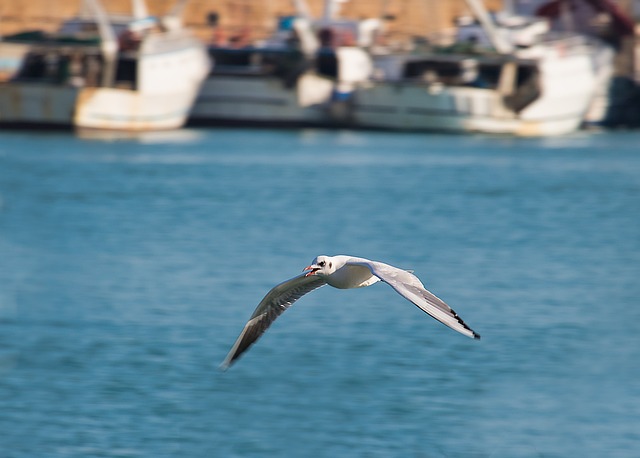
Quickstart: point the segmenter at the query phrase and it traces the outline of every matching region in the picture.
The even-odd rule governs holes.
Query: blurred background
[[[231,0],[227,1],[205,0],[191,0],[186,2],[183,15],[185,24],[204,39],[211,39],[211,26],[217,26],[228,29],[230,33],[237,33],[243,29],[249,29],[255,38],[263,38],[273,32],[279,16],[296,14],[296,2],[288,0],[274,0],[265,2],[249,0]],[[400,33],[420,35],[433,34],[451,28],[454,17],[470,13],[465,0],[437,1],[419,0],[386,1],[374,0],[353,0],[338,2],[340,14],[346,18],[357,19],[388,16],[393,16],[393,28]],[[54,30],[64,21],[77,13],[83,0],[46,1],[38,0],[24,4],[2,0],[3,33],[11,33],[30,28]],[[149,13],[156,15],[162,15],[171,9],[176,2],[171,0],[156,0],[146,2]],[[113,0],[105,3],[104,7],[113,12],[130,12],[132,3],[130,0]],[[325,0],[314,0],[304,2],[310,13],[316,17],[321,17],[325,9]],[[499,0],[484,2],[488,9],[498,10],[502,8],[503,2]],[[218,22],[212,25],[212,14],[218,14]],[[624,6],[633,2],[617,2]],[[535,2],[520,2],[529,6]],[[410,10],[415,14],[405,14]]]
[[[640,439],[639,336],[633,325],[640,319],[640,145],[637,59],[637,1],[405,1],[293,2],[87,2],[0,2],[0,373],[0,457],[253,457],[257,456],[362,457],[636,457]],[[361,256],[413,270],[429,290],[447,302],[483,339],[475,342],[438,323],[383,284],[355,290],[323,288],[302,298],[227,372],[217,370],[257,304],[273,286],[298,274],[319,254]]]

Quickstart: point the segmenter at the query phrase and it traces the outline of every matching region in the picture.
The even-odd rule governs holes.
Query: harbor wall
[[[465,0],[397,0],[393,1],[371,0],[352,0],[341,5],[340,16],[352,19],[360,19],[385,16],[393,19],[386,22],[391,35],[401,39],[413,36],[432,36],[452,29],[454,17],[470,13]],[[258,39],[267,35],[276,27],[277,16],[294,14],[293,1],[289,0],[191,0],[186,5],[183,17],[186,25],[191,28],[204,40],[211,40],[213,31],[210,23],[217,13],[219,27],[229,34],[246,34],[248,39]],[[27,2],[17,2],[13,0],[0,0],[0,35],[31,29],[52,30],[56,29],[60,22],[76,14],[81,6],[82,0],[31,0]],[[176,0],[148,0],[146,4],[151,15],[162,15],[169,11]],[[130,0],[110,0],[102,4],[107,5],[110,12],[130,12]],[[308,0],[307,4],[313,17],[322,17],[325,0]],[[502,0],[484,1],[488,9],[498,11],[502,6]]]

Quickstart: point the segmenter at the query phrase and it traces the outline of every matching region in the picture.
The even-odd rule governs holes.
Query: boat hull
[[[453,88],[405,84],[381,83],[357,91],[351,114],[351,121],[354,125],[371,128],[383,128],[397,130],[417,130],[459,132],[480,132],[496,134],[507,134],[523,136],[558,135],[576,130],[580,125],[586,106],[579,98],[570,101],[559,111],[549,111],[539,110],[517,114],[505,107],[502,96],[497,91],[462,87]]]
[[[176,93],[150,94],[128,90],[108,88],[86,88],[80,92],[74,117],[72,122],[76,127],[97,129],[142,131],[147,130],[159,130],[179,128],[185,123],[196,94],[195,90],[190,93]]]
[[[479,132],[525,136],[541,136],[566,134],[578,130],[597,97],[599,88],[606,85],[606,78],[593,59],[608,49],[600,45],[577,42],[558,41],[545,43],[519,52],[513,56],[478,57],[462,55],[431,55],[413,57],[393,56],[385,56],[377,61],[387,78],[361,85],[356,91],[351,113],[351,121],[355,126],[408,130],[423,130],[461,132]],[[426,73],[403,79],[404,73],[414,61],[426,69],[450,69],[454,66],[464,70],[464,64],[476,62],[477,76],[465,82],[459,77],[454,84],[447,82],[449,77]],[[604,52],[603,62],[610,53]]]
[[[148,94],[130,90],[113,88],[78,88],[70,86],[54,86],[41,84],[19,83],[0,84],[0,123],[26,125],[72,126],[80,128],[141,131],[179,128],[186,122],[196,91],[181,93]]]
[[[74,117],[76,102],[81,89],[71,86],[57,87],[45,84],[39,84],[1,83],[0,88],[0,123],[7,124],[31,124],[57,126],[67,126],[71,124]]]
[[[18,125],[38,125],[128,131],[162,130],[179,128],[184,125],[198,93],[201,84],[210,70],[210,62],[203,44],[181,29],[163,32],[150,31],[136,49],[122,51],[114,57],[113,73],[109,79],[104,77],[110,73],[97,47],[75,42],[73,47],[62,42],[43,39],[3,44],[3,50],[18,56],[5,72],[6,76],[0,84],[0,123]]]
[[[314,125],[327,123],[326,102],[330,100],[334,85],[329,79],[313,74],[303,74],[291,88],[282,78],[265,76],[214,75],[205,80],[191,114],[191,119],[197,124],[234,123],[246,123],[296,125]]]

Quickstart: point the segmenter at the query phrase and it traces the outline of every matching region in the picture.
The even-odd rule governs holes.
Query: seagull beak
[[[306,267],[303,269],[303,272],[306,272],[305,277],[312,276],[310,275],[315,275],[318,270],[320,270],[321,269],[317,266],[315,265],[311,265]]]

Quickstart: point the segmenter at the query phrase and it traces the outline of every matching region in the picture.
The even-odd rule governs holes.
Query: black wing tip
[[[457,319],[458,323],[464,327],[464,328],[472,334],[470,337],[471,337],[475,340],[480,340],[481,338],[480,334],[477,333],[472,329],[459,317],[455,311],[451,310],[453,314],[453,316]]]
[[[465,328],[467,330],[471,333],[471,337],[475,340],[481,340],[481,336],[468,326],[465,323],[461,322],[461,323]]]

